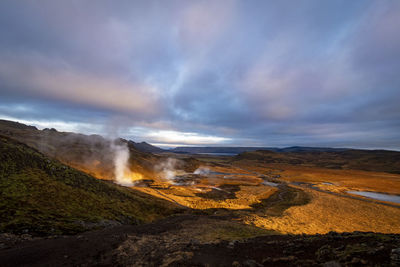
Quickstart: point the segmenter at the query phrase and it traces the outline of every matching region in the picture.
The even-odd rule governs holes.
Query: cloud
[[[234,18],[237,4],[234,0],[228,0],[223,2],[217,1],[196,1],[189,5],[183,8],[180,18],[178,22],[179,28],[179,35],[181,43],[186,50],[186,52],[193,53],[190,56],[196,55],[196,57],[203,56],[203,53],[210,49],[212,49],[213,45],[224,37],[224,32],[231,24]]]
[[[299,1],[294,9],[292,1],[174,1],[122,1],[116,4],[105,1],[65,2],[61,3],[50,1],[21,3],[14,1],[1,1],[0,9],[0,116],[41,122],[50,121],[81,125],[91,124],[101,133],[112,120],[122,135],[163,144],[274,145],[304,144],[362,146],[370,144],[391,148],[398,147],[400,111],[399,104],[400,70],[400,4],[395,1]]]
[[[0,79],[6,82],[5,86],[12,89],[12,94],[19,94],[65,101],[100,108],[123,112],[136,112],[144,114],[156,114],[159,110],[160,104],[157,104],[157,96],[153,95],[154,89],[144,84],[137,84],[120,78],[109,76],[101,76],[74,69],[69,65],[52,61],[48,62],[40,58],[28,58],[26,55],[23,60],[19,59],[2,60],[0,64]]]
[[[145,137],[153,142],[162,143],[166,144],[171,143],[189,145],[205,145],[225,143],[230,140],[230,138],[224,137],[204,135],[196,133],[187,132],[167,131],[152,131],[148,133]]]

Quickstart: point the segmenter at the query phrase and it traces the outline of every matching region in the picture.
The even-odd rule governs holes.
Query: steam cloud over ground
[[[177,159],[173,158],[166,158],[168,159],[162,161],[154,167],[155,171],[160,174],[160,178],[165,179],[168,181],[173,181],[174,177],[178,174],[184,173],[185,172],[180,169],[183,165],[183,164],[184,163]]]
[[[128,166],[128,162],[130,155],[129,150],[126,144],[124,143],[120,144],[116,144],[115,140],[111,143],[110,147],[112,151],[114,154],[115,176],[115,181],[119,184],[125,186],[132,186],[135,184],[134,183],[129,175],[130,174],[130,170]]]

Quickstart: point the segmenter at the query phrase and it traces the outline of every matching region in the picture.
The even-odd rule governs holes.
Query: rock
[[[316,253],[315,253],[317,257],[318,260],[324,262],[324,261],[332,259],[333,255],[333,251],[330,245],[325,245],[321,247],[320,247]]]
[[[367,255],[371,256],[372,255],[376,254],[376,251],[375,250],[371,250],[367,252]]]
[[[27,234],[22,234],[20,237],[21,239],[26,240],[32,240],[32,239],[31,235]]]
[[[260,264],[254,260],[248,259],[250,260],[247,260],[243,262],[243,266],[250,267],[259,267],[264,266]]]
[[[338,251],[341,251],[345,249],[345,246],[343,245],[341,245],[335,249]]]
[[[235,246],[237,242],[236,240],[229,242],[228,246],[227,247],[231,249],[233,249]]]
[[[290,256],[281,258],[281,260],[292,261],[296,260],[298,258],[292,255]]]
[[[351,262],[352,264],[356,264],[360,263],[361,260],[359,258],[355,257],[353,257]]]
[[[266,264],[273,262],[273,259],[270,257],[266,257],[268,258],[264,258],[262,261],[262,264],[264,265],[268,265]]]
[[[299,243],[298,244],[294,244],[294,247],[297,248],[302,248],[305,246],[303,244]],[[302,241],[301,239],[300,242]]]
[[[330,262],[326,262],[322,265],[325,267],[341,267],[341,264],[339,262],[335,261],[328,261]]]
[[[200,241],[196,239],[192,239],[191,238],[190,243],[194,245],[199,245],[200,243]]]
[[[233,263],[232,261],[232,267],[240,267],[241,265],[238,261],[234,261]]]
[[[303,250],[298,250],[293,253],[296,255],[301,255],[305,253],[305,251]]]
[[[296,263],[297,266],[322,266],[316,262],[316,261],[308,259],[309,260],[298,260]]]
[[[291,256],[276,258],[275,258],[271,261],[276,264],[287,264],[297,260],[297,257],[291,255]]]
[[[391,250],[391,254],[390,257],[392,265],[398,266],[399,264],[400,266],[400,248],[396,248]]]

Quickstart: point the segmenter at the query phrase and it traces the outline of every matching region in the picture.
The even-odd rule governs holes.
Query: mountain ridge
[[[192,147],[177,147],[168,151],[170,152],[179,153],[225,153],[237,154],[245,152],[248,152],[260,150],[267,150],[277,152],[289,152],[294,151],[298,152],[303,151],[343,151],[351,149],[349,148],[342,148],[320,147],[311,147],[295,146],[279,148],[277,147],[243,147],[239,146],[225,147],[198,147],[194,146]]]

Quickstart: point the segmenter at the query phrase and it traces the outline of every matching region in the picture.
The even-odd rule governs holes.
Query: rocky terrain
[[[265,235],[247,239],[201,239],[202,228],[219,221],[226,220],[222,218],[197,215],[182,215],[165,219],[152,224],[137,226],[117,226],[73,236],[60,236],[44,239],[38,238],[30,240],[28,236],[23,237],[18,240],[12,235],[4,234],[0,235],[1,246],[0,257],[3,266],[181,266],[336,266],[398,266],[400,262],[400,235],[367,233],[356,232],[352,233],[341,233],[331,232],[325,235]],[[193,234],[188,236],[188,231]]]

